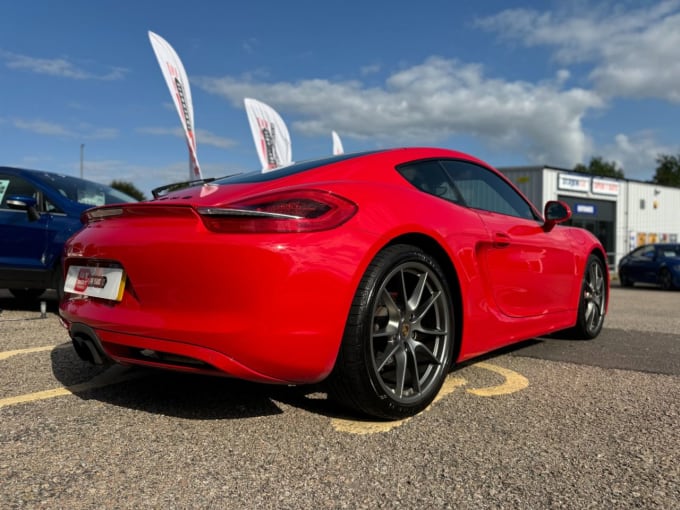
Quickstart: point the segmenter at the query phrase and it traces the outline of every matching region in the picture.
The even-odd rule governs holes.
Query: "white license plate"
[[[67,273],[64,286],[65,292],[83,295],[116,301],[122,300],[123,293],[125,285],[125,275],[122,268],[106,267],[70,266]]]

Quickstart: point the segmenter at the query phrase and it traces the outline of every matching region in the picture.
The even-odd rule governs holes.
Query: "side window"
[[[56,205],[52,203],[49,199],[45,198],[44,197],[43,204],[43,208],[45,212],[50,213],[63,213],[63,211]]]
[[[486,168],[472,163],[456,160],[446,160],[442,163],[449,177],[469,207],[532,220],[538,220],[530,204],[505,181],[493,172]]]
[[[32,184],[22,178],[11,175],[4,175],[0,174],[0,208],[7,209],[6,201],[9,196],[18,195],[28,196],[36,198],[38,194],[37,191]]]
[[[407,181],[417,188],[429,194],[437,196],[451,202],[462,204],[462,198],[451,182],[439,161],[433,160],[428,160],[402,165],[396,169]]]
[[[655,248],[652,246],[644,248],[639,255],[640,256],[649,259],[653,259],[655,256]]]

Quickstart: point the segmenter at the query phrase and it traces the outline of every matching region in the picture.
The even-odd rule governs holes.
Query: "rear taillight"
[[[218,207],[201,207],[197,209],[208,229],[215,232],[226,233],[309,232],[332,229],[342,224],[351,218],[357,210],[357,205],[346,199],[334,194],[317,190],[296,190],[262,195],[245,201]]]

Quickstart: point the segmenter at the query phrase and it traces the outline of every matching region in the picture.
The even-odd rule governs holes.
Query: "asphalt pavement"
[[[46,296],[46,318],[41,318],[39,303],[19,305],[0,290],[0,508],[63,508],[67,509],[122,508],[316,509],[431,508],[484,509],[680,508],[680,404],[680,291],[666,292],[650,288],[623,289],[614,287],[603,334],[589,343],[554,336],[533,340],[462,365],[452,372],[438,401],[422,414],[399,423],[371,422],[343,413],[316,387],[283,387],[252,384],[239,381],[117,367],[104,369],[83,364],[74,354],[65,329],[59,324],[54,296]]]

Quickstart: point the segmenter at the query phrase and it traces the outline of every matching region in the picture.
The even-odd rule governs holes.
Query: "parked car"
[[[121,202],[130,202],[134,199],[108,186],[77,178],[48,172],[8,167],[0,167],[0,266],[0,288],[8,289],[16,298],[27,299],[37,298],[47,289],[55,289],[61,294],[63,280],[62,276],[61,257],[65,241],[82,226],[80,216],[86,210],[93,207]]]
[[[640,246],[627,254],[619,261],[618,272],[621,285],[625,287],[631,287],[636,283],[642,283],[658,285],[667,290],[680,287],[680,244],[658,243]]]
[[[65,246],[66,283],[59,311],[79,356],[93,363],[110,362],[233,377],[269,383],[302,384],[324,381],[331,397],[356,410],[379,418],[396,419],[415,414],[432,402],[453,364],[518,341],[569,328],[574,338],[591,339],[600,333],[607,308],[609,284],[604,247],[585,229],[557,225],[570,219],[571,211],[564,202],[549,201],[541,215],[504,175],[472,156],[444,149],[406,148],[343,155],[299,163],[267,173],[252,172],[161,194],[153,201],[95,208],[85,213],[86,225]]]

